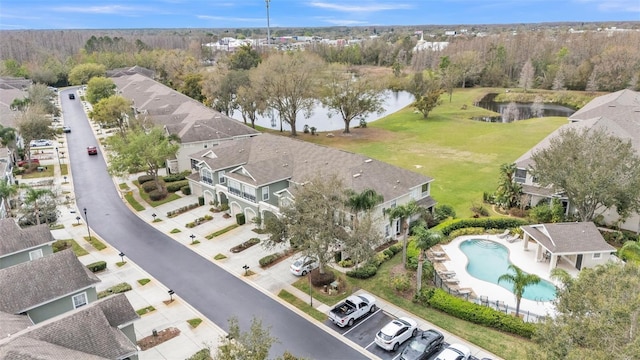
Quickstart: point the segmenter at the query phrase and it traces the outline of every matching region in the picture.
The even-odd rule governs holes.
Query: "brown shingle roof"
[[[42,224],[37,226],[33,226],[25,229],[20,228],[13,218],[6,218],[4,219],[0,219],[0,257],[2,257],[17,252],[54,242],[55,240],[52,235],[47,224]]]
[[[35,306],[72,293],[100,282],[96,275],[89,271],[77,258],[70,248],[32,261],[19,264],[0,270],[0,289],[2,289],[2,296],[0,296],[0,311],[16,314],[26,311]]]
[[[240,174],[229,174],[229,177],[249,181],[257,186],[265,185],[288,176],[292,182],[301,183],[310,179],[319,174],[327,175],[336,173],[346,187],[358,192],[368,188],[375,189],[387,202],[406,194],[410,189],[431,181],[432,178],[360,155],[287,137],[268,134],[262,134],[254,137],[226,142],[207,150],[200,151],[190,156],[195,159],[204,161],[211,169],[216,170],[234,168],[241,165],[250,173],[252,180]],[[211,152],[216,156],[207,156]]]
[[[537,241],[551,253],[558,254],[593,253],[600,252],[613,252],[617,249],[607,244],[593,222],[578,222],[576,223],[556,223],[522,226],[523,231],[527,233]]]

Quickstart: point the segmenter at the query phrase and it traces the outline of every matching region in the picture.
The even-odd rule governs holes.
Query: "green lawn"
[[[545,137],[567,121],[564,117],[541,118],[519,121],[512,123],[489,123],[470,120],[472,116],[491,115],[490,111],[473,106],[474,102],[492,89],[455,90],[451,104],[447,96],[443,96],[443,102],[425,119],[410,107],[369,124],[367,129],[354,129],[353,136],[342,136],[341,131],[333,131],[334,137],[302,135],[301,139],[367,155],[373,158],[429,176],[433,178],[432,195],[439,203],[453,206],[459,217],[471,216],[470,206],[475,203],[481,203],[483,192],[493,192],[496,188],[500,165],[514,161]]]

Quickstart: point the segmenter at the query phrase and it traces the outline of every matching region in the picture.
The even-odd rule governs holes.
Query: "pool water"
[[[506,247],[493,241],[481,239],[472,239],[461,242],[460,247],[461,251],[468,257],[467,272],[474,277],[500,286],[512,292],[513,290],[511,283],[503,282],[498,283],[498,278],[502,275],[508,273],[513,273],[507,268],[510,264],[509,257],[509,252]],[[523,298],[536,301],[550,301],[556,298],[555,286],[547,280],[541,280],[539,284],[527,286],[523,294]]]

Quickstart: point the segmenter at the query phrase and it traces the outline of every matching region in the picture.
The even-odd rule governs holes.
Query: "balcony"
[[[244,192],[238,189],[229,187],[228,190],[230,194],[236,196],[254,203],[257,203],[257,199],[255,195]]]

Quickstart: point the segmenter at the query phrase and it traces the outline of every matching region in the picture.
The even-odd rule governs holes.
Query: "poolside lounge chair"
[[[497,235],[498,238],[503,239],[507,237],[509,235],[510,231],[511,230],[507,229],[501,234]]]
[[[520,239],[519,235],[514,235],[505,239],[507,242],[512,243]]]

